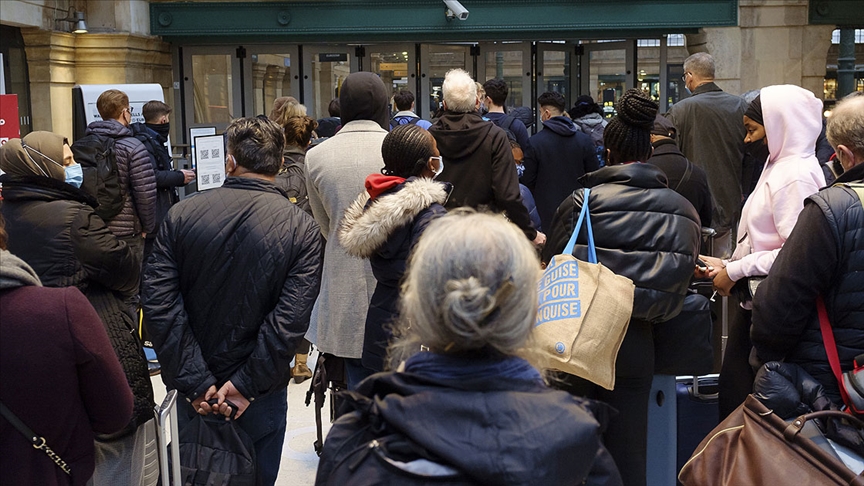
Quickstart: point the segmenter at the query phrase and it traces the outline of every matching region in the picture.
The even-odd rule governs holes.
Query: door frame
[[[362,53],[362,46],[351,45],[347,44],[312,44],[312,45],[301,45],[302,68],[301,72],[303,79],[303,86],[301,102],[306,105],[311,117],[320,119],[328,116],[327,107],[318,107],[314,106],[314,85],[311,77],[312,71],[312,60],[323,53],[343,53],[347,54],[347,62],[349,62],[349,73],[359,72],[360,68],[360,62],[363,56],[358,56],[358,53]]]
[[[579,65],[579,77],[580,85],[579,94],[587,94],[591,95],[590,76],[590,53],[599,51],[620,50],[625,50],[625,79],[624,90],[632,88],[636,85],[637,78],[636,59],[636,50],[637,38],[610,42],[603,42],[580,44],[582,53]],[[602,105],[602,99],[595,99],[596,102]]]
[[[244,116],[245,105],[244,84],[243,60],[238,55],[243,47],[232,46],[187,46],[183,48],[182,57],[182,69],[185,74],[182,86],[183,93],[184,131],[181,138],[185,144],[190,144],[192,140],[188,140],[190,128],[209,126],[216,126],[218,132],[223,132],[229,124],[206,122],[196,123],[194,117],[194,108],[195,98],[194,94],[193,57],[197,55],[231,55],[231,87],[232,103],[230,115],[232,119]],[[240,83],[234,81],[235,76],[241,79]]]
[[[245,46],[246,51],[246,55],[243,60],[243,72],[245,89],[244,92],[244,101],[246,109],[244,116],[254,116],[261,113],[251,113],[254,109],[254,93],[255,89],[254,85],[252,63],[252,56],[256,54],[289,54],[292,67],[296,66],[297,70],[293,78],[295,80],[292,84],[290,93],[283,93],[283,95],[291,96],[299,100],[301,99],[301,63],[298,45],[294,44],[281,45],[283,46],[271,45],[257,45]],[[272,101],[264,100],[264,115],[268,114]]]

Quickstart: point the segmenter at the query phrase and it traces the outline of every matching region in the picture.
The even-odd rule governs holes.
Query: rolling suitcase
[[[156,421],[161,483],[162,486],[182,486],[179,453],[179,447],[173,446],[169,448],[169,445],[179,443],[179,437],[177,415],[177,390],[170,390],[161,404],[154,407],[154,412]]]

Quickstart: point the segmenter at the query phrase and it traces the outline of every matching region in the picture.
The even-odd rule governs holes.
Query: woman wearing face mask
[[[791,85],[763,87],[759,96],[752,101],[743,118],[746,129],[745,144],[760,141],[767,147],[765,166],[752,193],[744,204],[738,229],[738,243],[730,260],[699,256],[712,268],[707,272],[696,271],[698,277],[713,277],[714,288],[723,296],[730,295],[733,287],[740,281],[740,288],[746,286],[748,278],[767,275],[778,253],[794,227],[806,198],[825,185],[825,178],[815,153],[816,141],[822,130],[822,102],[806,89]],[[751,346],[749,335],[751,317],[749,301],[744,301],[732,314],[729,325],[729,334],[719,384],[719,402],[721,419],[733,411],[752,390],[754,375],[748,361]],[[745,295],[746,290],[735,294],[740,297]]]
[[[377,282],[370,304],[366,320],[362,363],[369,373],[383,371],[387,345],[391,336],[388,327],[397,315],[399,288],[408,256],[429,223],[446,212],[443,206],[450,192],[450,185],[431,180],[443,170],[443,163],[434,138],[425,130],[415,125],[403,125],[397,127],[386,136],[382,146],[382,154],[385,165],[381,174],[372,174],[365,181],[366,190],[345,212],[339,232],[339,241],[350,255],[369,259]]]
[[[122,294],[135,290],[139,279],[140,263],[127,244],[113,235],[104,222],[94,211],[97,201],[79,188],[83,180],[81,166],[76,163],[68,143],[61,135],[36,131],[20,139],[12,139],[0,148],[0,167],[5,173],[1,178],[4,201],[0,210],[7,221],[8,249],[32,267],[45,287],[77,287],[93,306],[102,321],[134,395],[134,412],[126,427],[115,434],[97,437],[95,484],[150,484],[144,478],[156,478],[155,429],[153,425],[153,393],[146,359],[137,336],[135,322],[123,302]]]

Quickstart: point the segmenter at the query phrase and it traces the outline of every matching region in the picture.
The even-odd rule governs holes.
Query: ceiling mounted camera
[[[468,9],[463,6],[459,1],[455,0],[444,0],[446,7],[445,14],[448,20],[452,20],[455,18],[464,21],[468,19],[469,13]]]

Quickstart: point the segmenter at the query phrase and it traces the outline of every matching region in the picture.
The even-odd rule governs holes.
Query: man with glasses
[[[707,173],[709,185],[716,202],[713,213],[712,222],[718,233],[714,246],[716,256],[729,257],[734,249],[734,233],[742,204],[741,180],[745,130],[742,121],[747,104],[741,97],[724,92],[714,83],[715,65],[713,57],[706,53],[695,53],[685,60],[683,81],[691,96],[673,105],[666,116],[677,129],[677,139],[679,147],[684,156]]]

